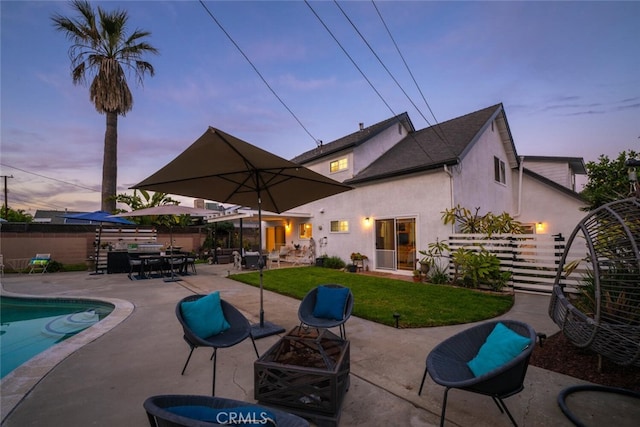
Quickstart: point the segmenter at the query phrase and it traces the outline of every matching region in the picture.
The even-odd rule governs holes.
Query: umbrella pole
[[[260,304],[259,323],[252,325],[252,337],[255,339],[263,338],[269,336],[285,332],[284,328],[264,320],[263,295],[263,269],[264,265],[262,253],[262,233],[261,210],[261,198],[258,190],[258,205],[259,251],[258,249],[259,257],[258,261],[259,273],[260,295]]]
[[[178,277],[176,277],[174,272],[173,257],[173,244],[172,229],[172,225],[170,222],[170,234],[169,255],[169,261],[171,273],[171,277],[163,279],[166,282],[170,282],[181,281],[182,279]]]

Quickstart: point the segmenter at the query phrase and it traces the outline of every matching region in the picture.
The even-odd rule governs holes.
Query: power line
[[[49,177],[36,173],[32,172],[13,166],[8,165],[3,163],[0,163],[1,166],[11,168],[29,174],[43,178],[58,182],[67,185],[73,186],[84,189],[96,192],[97,192],[101,191],[94,188],[87,187],[54,178]]]
[[[397,117],[397,115],[393,109],[375,87],[355,61],[324,22],[309,3],[308,0],[305,0],[305,2],[310,9],[323,26],[327,31],[356,68],[389,110],[390,110],[394,117]],[[433,159],[422,145],[416,140],[414,133],[409,134],[413,140],[423,153],[433,162]]]
[[[334,2],[343,15],[351,25],[356,32],[367,46],[371,52],[376,58],[380,64],[391,78],[407,99],[413,106],[427,123],[429,126],[433,126],[425,116],[420,109],[414,102],[379,56],[375,51],[371,45],[342,8],[338,3],[337,0],[334,0]],[[436,131],[436,135],[444,142],[444,140]]]
[[[446,135],[441,128],[439,123],[434,113],[426,99],[412,72],[401,51],[385,21],[374,0],[371,0],[373,5],[385,28],[396,49],[415,85],[423,100],[435,122],[442,135],[448,144],[448,142]],[[422,114],[419,109],[418,110],[422,116]],[[430,122],[425,119],[428,123]]]
[[[304,130],[313,140],[316,145],[318,141],[303,124],[299,119],[275,91],[269,84],[254,64],[230,35],[221,24],[215,17],[205,4],[203,0],[200,0],[200,3],[209,15],[217,25],[223,32],[231,42],[248,62],[256,73],[261,79],[267,87],[278,100],[293,117]]]
[[[382,101],[392,113],[395,117],[397,115],[394,111],[386,101],[368,78],[350,55],[338,40],[331,30],[328,27],[320,17],[309,3],[308,0],[305,0],[305,3],[313,13],[327,31],[342,50],[362,76]]]

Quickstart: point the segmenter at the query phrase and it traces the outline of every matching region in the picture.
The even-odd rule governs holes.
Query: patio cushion
[[[264,408],[256,406],[242,406],[218,409],[207,406],[189,405],[167,407],[166,410],[175,414],[196,420],[225,425],[237,425],[246,427],[253,426],[267,426],[276,426],[275,416]]]
[[[221,307],[219,290],[212,293],[195,301],[183,302],[181,306],[182,313],[187,323],[194,333],[201,338],[206,338],[220,333],[230,328],[230,325],[225,318]]]
[[[514,358],[531,344],[531,339],[520,335],[509,328],[502,323],[497,323],[491,333],[480,348],[476,356],[470,361],[466,363],[476,377],[480,376],[497,368],[505,364]]]
[[[323,318],[338,320],[342,320],[344,316],[344,309],[350,290],[349,288],[343,287],[338,288],[323,286],[318,286],[317,293],[316,302],[313,313],[313,316]]]

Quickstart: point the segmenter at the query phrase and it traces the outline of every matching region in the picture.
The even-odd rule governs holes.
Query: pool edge
[[[27,299],[76,299],[86,301],[95,301],[112,304],[114,308],[112,312],[101,321],[72,337],[39,354],[15,369],[0,380],[0,392],[1,398],[0,407],[1,415],[0,424],[4,423],[5,420],[18,405],[43,378],[56,366],[76,351],[85,345],[97,339],[114,328],[121,323],[133,313],[135,306],[130,302],[125,300],[112,298],[100,298],[81,296],[50,296],[42,295],[36,296],[9,292],[0,286],[1,294],[8,297],[17,297]]]

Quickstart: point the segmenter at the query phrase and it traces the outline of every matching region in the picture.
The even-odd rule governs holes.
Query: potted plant
[[[345,268],[346,270],[346,271],[354,273],[357,272],[357,265],[353,264],[347,264]]]
[[[446,241],[441,241],[436,238],[436,242],[430,243],[427,250],[420,250],[419,253],[423,257],[417,261],[419,262],[421,271],[427,276],[432,267],[440,267],[439,260],[444,257],[444,252],[448,252],[450,249]]]
[[[363,260],[368,259],[368,257],[358,252],[354,252],[356,253],[352,253],[350,257],[352,261],[359,261]]]
[[[421,270],[416,269],[414,270],[413,271],[413,281],[416,282],[421,282],[422,280],[422,274]]]

